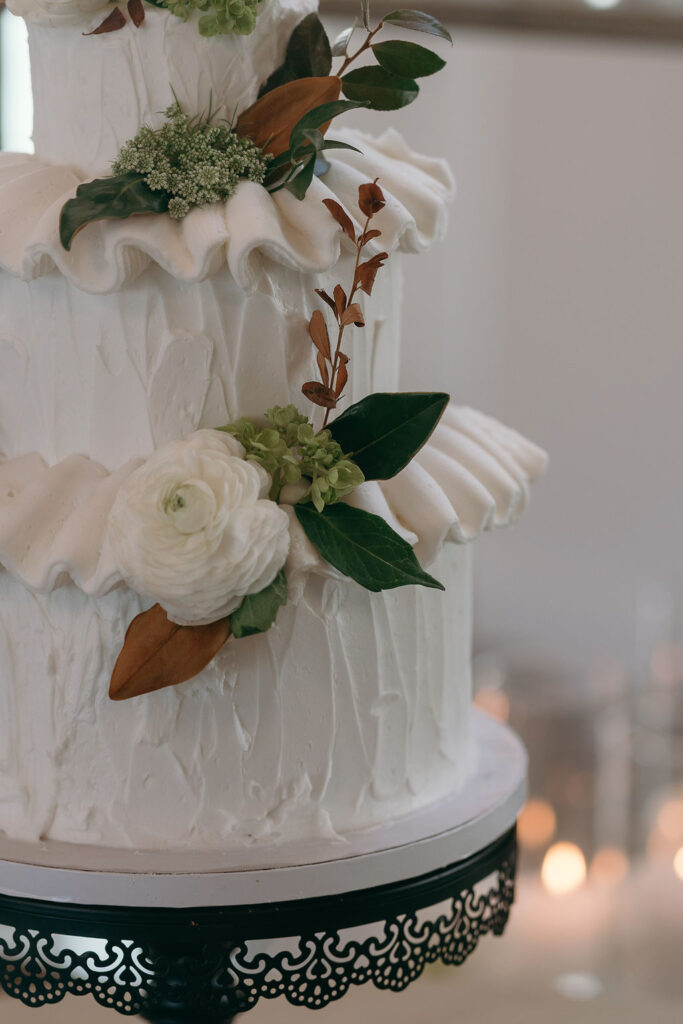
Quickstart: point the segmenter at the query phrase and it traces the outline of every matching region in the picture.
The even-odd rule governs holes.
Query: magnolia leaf
[[[167,212],[170,199],[168,193],[150,189],[141,173],[134,171],[85,183],[78,187],[75,198],[68,201],[62,209],[60,217],[60,238],[64,249],[70,250],[73,239],[79,230],[87,224],[104,219],[125,219],[133,215]]]
[[[341,87],[340,79],[335,76],[301,78],[280,86],[265,94],[239,116],[234,129],[238,135],[248,137],[266,152],[276,157],[290,149],[290,136],[305,116],[319,106],[338,99]],[[318,128],[323,122],[304,124],[304,128]]]
[[[394,74],[412,79],[429,76],[438,72],[445,66],[446,62],[432,51],[415,43],[404,41],[388,41],[372,45],[372,50],[380,65],[390,72]]]
[[[326,32],[317,14],[311,12],[294,29],[289,40],[283,64],[274,71],[260,89],[259,96],[263,96],[275,88],[292,81],[304,78],[328,76],[331,70],[332,60],[332,53]]]
[[[358,201],[361,212],[367,217],[372,217],[383,209],[386,204],[386,201],[382,190],[376,182],[372,182],[361,185],[358,192]]]
[[[239,607],[230,618],[230,624],[233,636],[237,639],[265,632],[274,624],[279,609],[287,603],[288,595],[288,586],[285,572],[282,568],[271,585],[254,595],[247,596]]]
[[[118,31],[126,26],[126,20],[120,8],[116,7],[104,20],[99,26],[92,31],[87,33],[81,33],[85,36],[90,36]]]
[[[367,480],[388,479],[400,472],[414,457],[428,440],[439,421],[449,401],[449,396],[444,393],[409,393],[375,393],[353,405],[328,425],[332,435],[346,453],[362,470]]]
[[[328,385],[315,381],[309,381],[303,385],[302,392],[313,404],[328,409],[335,408],[337,403],[337,399],[334,392]]]
[[[350,71],[341,80],[343,93],[349,100],[364,101],[372,110],[394,110],[407,106],[417,98],[420,89],[414,80],[391,74],[380,66],[365,66]]]
[[[383,265],[384,261],[388,258],[388,253],[381,252],[359,266],[356,273],[356,282],[360,290],[364,292],[370,296],[374,287],[376,276],[379,270]]]
[[[445,26],[432,16],[416,10],[408,9],[400,9],[383,16],[382,22],[394,25],[403,29],[421,32],[445,39],[452,44],[452,38]]]
[[[121,701],[182,683],[196,676],[215,656],[230,637],[231,631],[229,618],[225,618],[209,625],[195,626],[180,626],[171,622],[162,607],[157,604],[134,619],[128,629],[123,647],[112,673],[109,695],[112,700]]]
[[[356,237],[353,223],[350,217],[339,203],[331,199],[324,199],[323,203],[351,241],[355,243]]]
[[[136,27],[140,27],[143,23],[145,19],[145,10],[143,0],[128,0],[127,9],[133,23]]]
[[[295,505],[295,513],[308,538],[329,563],[370,591],[376,592],[416,584],[443,590],[443,586],[421,568],[410,545],[393,530],[381,517],[343,503],[326,505],[321,513],[309,504]]]
[[[355,24],[345,29],[337,36],[332,45],[331,50],[332,56],[345,56],[349,43],[354,31],[357,26]]]
[[[312,315],[309,325],[309,334],[316,348],[325,358],[330,359],[331,355],[329,336],[324,316],[320,310],[315,310]]]
[[[354,302],[344,311],[341,317],[341,321],[342,325],[347,326],[353,324],[358,327],[366,326],[363,313],[359,304]]]

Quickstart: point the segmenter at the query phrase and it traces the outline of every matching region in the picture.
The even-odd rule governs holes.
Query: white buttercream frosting
[[[178,222],[163,214],[90,224],[77,235],[70,252],[64,251],[59,238],[59,211],[84,179],[66,166],[52,166],[36,157],[0,153],[0,267],[27,282],[57,269],[82,290],[97,293],[118,291],[154,263],[182,282],[199,282],[227,267],[238,285],[248,293],[260,283],[264,263],[273,263],[305,273],[323,273],[335,265],[339,257],[341,230],[322,203],[325,198],[337,199],[357,219],[358,186],[378,176],[388,203],[374,221],[383,234],[369,249],[419,253],[444,236],[447,224],[447,206],[453,194],[453,182],[447,163],[412,153],[398,133],[390,129],[378,139],[345,128],[330,133],[362,150],[362,154],[339,150],[323,178],[316,178],[302,202],[285,190],[271,195],[261,186],[244,180],[228,202],[197,209]]]
[[[215,580],[216,608],[220,602],[224,565],[211,563],[213,535],[187,551],[185,545],[172,551],[170,564],[159,565],[156,513],[168,494],[195,474],[212,481],[212,516],[217,488],[212,466],[204,471],[196,463],[188,476],[186,455],[221,446],[220,467],[231,459],[258,475],[256,467],[226,453],[232,439],[215,431],[203,431],[186,442],[176,442],[143,464],[129,463],[111,475],[100,464],[83,457],[71,457],[50,468],[36,454],[0,462],[0,563],[29,589],[46,593],[63,584],[67,575],[88,594],[101,596],[123,581],[162,604],[181,621],[210,621],[234,610],[233,595],[226,590],[218,615],[202,606],[201,590]],[[513,523],[527,505],[529,485],[543,472],[548,457],[537,446],[483,413],[451,405],[426,446],[409,466],[391,480],[364,483],[349,496],[349,503],[381,516],[414,547],[421,562],[431,566],[445,540],[468,542],[484,530]],[[270,583],[287,556],[289,544],[285,512],[269,502],[283,521],[270,514],[263,534],[260,521],[247,522],[229,539],[230,559],[254,529],[257,587],[238,587],[236,593],[254,592]],[[293,525],[294,539],[287,569],[295,577],[312,573],[339,576],[316,555]],[[190,561],[197,555],[198,566],[185,565],[176,602],[161,592],[187,557]],[[249,494],[248,508],[267,492],[265,472],[260,491],[257,480]],[[197,616],[182,613],[187,599],[197,601]],[[273,549],[258,544],[265,538],[273,541]]]

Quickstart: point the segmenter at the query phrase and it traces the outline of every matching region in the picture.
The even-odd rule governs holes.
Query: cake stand
[[[29,844],[0,838],[0,979],[6,993],[33,1008],[57,1002],[67,994],[92,995],[103,1007],[160,1024],[224,1024],[265,998],[283,996],[296,1005],[316,1010],[343,996],[351,986],[371,981],[380,988],[399,991],[419,977],[428,962],[463,963],[485,933],[502,934],[514,897],[516,841],[514,824],[525,797],[526,753],[511,730],[475,711],[473,733],[478,762],[474,779],[462,792],[389,826],[355,834],[352,839],[279,846],[275,865],[271,847],[218,853],[134,852],[57,843]]]

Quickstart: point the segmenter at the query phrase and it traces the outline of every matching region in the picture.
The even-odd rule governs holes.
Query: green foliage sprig
[[[318,511],[348,495],[364,481],[364,475],[358,466],[346,456],[341,447],[333,438],[330,430],[316,431],[310,422],[293,404],[285,407],[275,406],[266,413],[267,426],[260,427],[247,417],[220,428],[235,437],[245,448],[247,460],[257,462],[274,478],[270,494],[271,500],[278,500],[284,486],[306,480],[311,482],[299,501],[312,503]]]
[[[254,31],[262,0],[153,0],[156,6],[165,7],[174,15],[186,21],[193,11],[206,12],[199,19],[198,27],[201,35],[208,37],[226,34],[249,35]]]

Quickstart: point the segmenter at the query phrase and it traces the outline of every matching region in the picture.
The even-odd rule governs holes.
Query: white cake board
[[[0,893],[23,898],[92,905],[169,908],[251,905],[338,894],[388,884],[429,873],[474,855],[512,828],[526,797],[527,753],[511,729],[475,710],[472,725],[477,761],[474,776],[459,793],[388,825],[359,832],[343,839],[311,841],[224,851],[135,851],[55,842],[29,843],[7,839],[0,832]]]

